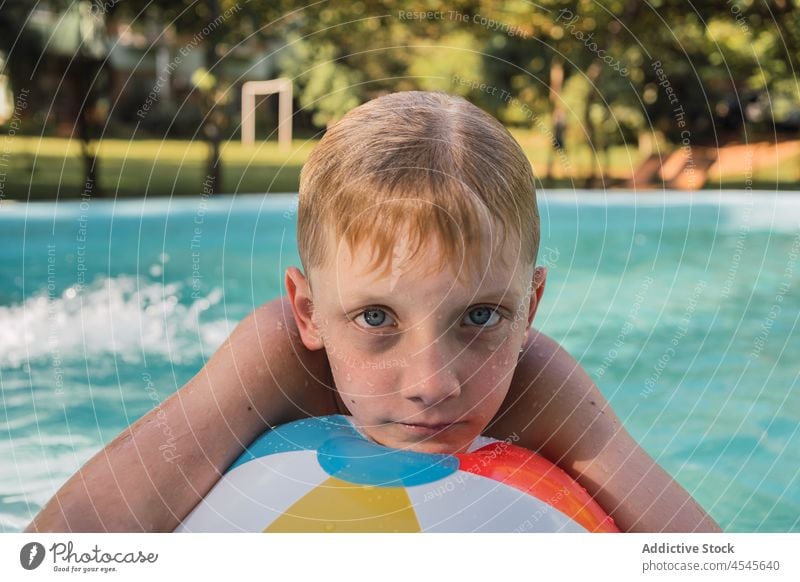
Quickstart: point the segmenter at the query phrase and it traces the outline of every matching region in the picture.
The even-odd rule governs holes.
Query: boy
[[[538,451],[571,473],[626,531],[720,531],[716,523],[630,438],[585,372],[550,339],[530,328],[545,287],[546,269],[534,267],[539,243],[539,221],[531,167],[520,147],[500,123],[465,100],[439,93],[403,92],[384,96],[354,109],[326,133],[302,170],[298,212],[298,246],[305,274],[293,267],[285,273],[287,296],[260,307],[243,321],[195,378],[162,405],[158,424],[169,423],[175,442],[168,460],[157,453],[163,436],[152,411],[119,436],[64,485],[27,530],[171,531],[208,491],[231,462],[265,428],[307,416],[348,413],[368,438],[388,446],[431,452],[461,452],[482,432],[501,439],[516,433],[519,445]]]

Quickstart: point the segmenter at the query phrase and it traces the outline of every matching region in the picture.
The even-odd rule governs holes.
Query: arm
[[[516,431],[520,436],[519,445],[538,451],[570,473],[608,512],[622,531],[655,532],[720,532],[719,526],[631,437],[591,379],[576,361],[552,339],[532,329],[514,376],[508,396],[492,424],[491,434],[500,439]]]
[[[306,350],[293,330],[293,317],[289,305],[279,298],[260,307],[247,316],[195,377],[163,403],[124,431],[66,482],[24,531],[172,531],[219,479],[221,474],[253,439],[270,425],[281,424],[304,416],[328,413],[333,398],[325,387],[330,376],[327,360],[318,353]],[[162,454],[166,440],[170,454]]]

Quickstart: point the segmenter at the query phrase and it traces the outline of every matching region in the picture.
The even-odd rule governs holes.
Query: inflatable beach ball
[[[302,420],[283,425],[261,435],[229,469],[209,493],[174,531],[181,532],[606,532],[618,531],[612,520],[586,492],[562,470],[541,457],[510,442],[479,436],[465,454],[430,454],[384,447],[365,438],[346,416],[334,415]]]

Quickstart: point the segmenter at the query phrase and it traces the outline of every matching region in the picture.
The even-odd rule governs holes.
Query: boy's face
[[[307,349],[326,349],[338,393],[361,431],[381,445],[434,453],[463,453],[496,414],[507,394],[520,352],[543,291],[546,274],[545,268],[522,267],[514,259],[517,248],[495,248],[494,255],[509,257],[516,268],[504,268],[487,247],[471,279],[459,282],[449,269],[431,272],[438,263],[438,249],[434,239],[409,265],[402,240],[396,245],[389,274],[382,276],[369,268],[370,255],[365,244],[354,255],[347,245],[333,245],[326,264],[310,273],[313,298],[307,280],[297,268],[287,270],[286,284],[301,337]]]

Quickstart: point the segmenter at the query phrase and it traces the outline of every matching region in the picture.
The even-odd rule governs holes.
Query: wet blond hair
[[[323,265],[328,256],[328,232],[332,232],[337,244],[344,240],[354,252],[363,243],[370,243],[373,269],[383,266],[385,275],[398,237],[405,234],[411,260],[430,243],[429,235],[436,236],[441,246],[439,270],[448,264],[460,273],[471,271],[473,261],[464,261],[464,257],[481,257],[481,225],[490,216],[493,240],[499,230],[503,241],[516,240],[517,257],[498,257],[507,265],[510,258],[532,267],[537,257],[540,229],[532,169],[519,144],[497,120],[463,98],[439,92],[408,91],[384,95],[353,109],[326,132],[302,169],[299,192],[297,237],[300,257],[305,271]]]

